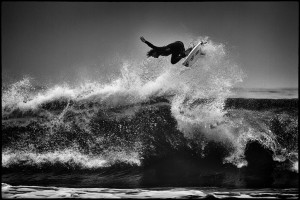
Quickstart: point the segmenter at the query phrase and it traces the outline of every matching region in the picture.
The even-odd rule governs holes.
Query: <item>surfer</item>
[[[162,47],[158,47],[145,40],[145,38],[144,37],[140,37],[141,41],[145,43],[151,48],[152,48],[151,50],[147,52],[147,57],[152,57],[157,58],[160,56],[167,56],[172,55],[171,58],[171,63],[174,64],[175,64],[180,60],[185,57],[190,53],[193,48],[194,47],[191,47],[186,50],[185,51],[184,45],[181,41],[177,41]]]

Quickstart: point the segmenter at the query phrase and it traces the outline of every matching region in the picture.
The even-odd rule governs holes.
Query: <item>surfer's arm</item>
[[[151,48],[156,50],[157,49],[159,48],[155,46],[154,45],[147,41],[144,42]]]
[[[141,41],[148,45],[149,47],[156,50],[157,49],[159,48],[155,46],[154,45],[147,41],[146,41],[144,37],[140,37]]]
[[[188,56],[191,51],[192,51],[193,47],[188,48],[183,54],[185,55],[183,55],[184,57]]]

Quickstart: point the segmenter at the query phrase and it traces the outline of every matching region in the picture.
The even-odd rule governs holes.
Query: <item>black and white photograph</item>
[[[299,1],[227,1],[137,2],[57,1],[1,1],[1,16],[2,140],[1,197],[5,199],[20,198],[54,199],[58,198],[137,199],[168,199],[172,198],[193,199],[299,199],[298,146],[299,37]]]

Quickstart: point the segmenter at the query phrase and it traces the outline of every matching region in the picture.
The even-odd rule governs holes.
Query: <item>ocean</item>
[[[298,198],[298,89],[289,88],[269,89],[245,89],[236,87],[244,78],[243,71],[227,57],[223,46],[209,42],[206,48],[207,56],[197,62],[198,67],[187,69],[178,65],[171,65],[167,58],[145,60],[139,63],[128,61],[123,62],[118,76],[108,82],[91,81],[75,84],[61,84],[39,87],[35,86],[29,77],[2,86],[2,198],[56,198],[60,197],[99,198],[248,198]]]

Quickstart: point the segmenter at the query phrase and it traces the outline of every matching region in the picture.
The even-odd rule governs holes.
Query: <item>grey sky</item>
[[[243,84],[246,87],[298,87],[299,2],[189,2],[185,3],[173,2],[132,3],[76,2],[2,2],[2,25],[1,29],[2,41],[2,65],[3,79],[20,78],[25,75],[29,75],[40,81],[60,81],[98,72],[102,74],[116,72],[117,68],[107,64],[118,55],[122,57],[135,57],[141,59],[146,58],[145,54],[149,48],[138,39],[141,35],[158,46],[177,40],[181,40],[188,46],[187,36],[209,36],[213,41],[225,44],[228,50],[247,76]]]

